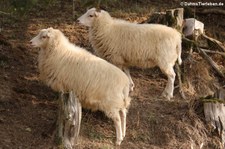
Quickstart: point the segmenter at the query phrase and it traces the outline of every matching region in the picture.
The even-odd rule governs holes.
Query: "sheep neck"
[[[109,32],[110,32],[110,27],[113,23],[113,18],[108,14],[104,15],[103,15],[95,19],[91,28],[89,28],[89,38],[93,45],[94,49],[97,49],[96,54],[100,56],[101,57],[105,57],[102,54],[106,52],[104,50],[108,49],[107,48],[103,46],[106,46],[108,42],[108,38],[106,33]]]

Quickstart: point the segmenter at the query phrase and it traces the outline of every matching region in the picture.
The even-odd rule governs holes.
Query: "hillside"
[[[0,149],[22,148],[23,149],[49,149],[56,148],[56,143],[54,139],[58,107],[57,102],[58,94],[54,92],[38,80],[37,59],[38,49],[33,49],[29,44],[29,40],[37,34],[40,29],[51,27],[59,29],[68,37],[70,41],[91,51],[93,51],[88,39],[88,32],[87,28],[75,22],[72,15],[72,1],[64,1],[64,6],[62,9],[60,2],[56,0],[52,0],[48,4],[44,3],[40,3],[34,6],[22,16],[16,15],[12,17],[5,15],[0,15],[1,22],[0,31],[0,141]],[[182,58],[184,62],[181,67],[184,76],[188,81],[184,79],[185,87],[186,100],[182,99],[179,93],[177,78],[175,82],[175,97],[170,101],[158,97],[166,86],[167,79],[158,68],[146,69],[132,68],[131,74],[135,84],[135,89],[131,94],[132,100],[128,115],[127,124],[127,133],[125,139],[121,145],[120,149],[175,149],[200,148],[202,145],[204,149],[221,148],[218,137],[215,132],[210,132],[204,120],[204,115],[201,103],[198,102],[199,97],[206,96],[215,92],[215,86],[220,86],[225,85],[225,80],[217,76],[213,69],[209,66],[205,60],[200,57],[195,50],[192,59],[187,59],[188,49],[183,48]],[[92,112],[83,108],[80,137],[78,148],[85,149],[98,149],[114,148],[115,134],[113,122],[100,112]],[[127,1],[121,2],[112,2],[104,3],[103,8],[110,12],[114,17],[121,18],[133,22],[141,22],[148,19],[151,13],[157,11],[161,11],[172,8],[180,7],[180,3],[177,0],[169,1],[164,0],[147,2],[137,0]],[[224,15],[211,13],[207,14],[196,13],[196,18],[205,23],[206,34],[225,43]],[[77,18],[87,10],[88,4],[84,5],[79,0],[75,6],[75,14]],[[213,59],[223,68],[225,65],[224,58],[219,55],[212,54]],[[190,7],[197,12],[205,7],[194,8]],[[217,9],[224,9],[224,6]]]

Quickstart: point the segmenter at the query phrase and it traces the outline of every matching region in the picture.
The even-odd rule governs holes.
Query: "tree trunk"
[[[81,105],[78,99],[74,94],[72,91],[71,92],[66,94],[62,93],[61,93],[59,101],[59,105],[58,122],[57,121],[58,127],[58,136],[59,145],[65,149],[73,149],[77,143],[80,129],[81,117],[82,112]]]

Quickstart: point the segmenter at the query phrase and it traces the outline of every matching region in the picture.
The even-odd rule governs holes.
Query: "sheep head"
[[[79,23],[80,23],[86,26],[91,27],[93,22],[96,17],[100,17],[98,16],[100,15],[102,11],[98,9],[94,8],[92,8],[87,11],[87,12],[77,19]]]
[[[36,36],[31,40],[30,41],[31,46],[40,48],[44,48],[48,43],[50,39],[51,38],[52,38],[54,33],[55,29],[54,30],[51,26],[50,28],[44,29],[41,30],[37,36]]]

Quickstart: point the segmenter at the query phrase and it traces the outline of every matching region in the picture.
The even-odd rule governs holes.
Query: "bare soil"
[[[51,26],[59,29],[68,37],[70,41],[91,51],[92,51],[91,45],[88,41],[88,29],[74,22],[72,15],[72,2],[66,1],[63,9],[60,8],[60,3],[55,1],[47,6],[38,5],[31,10],[21,18],[14,19],[7,16],[0,16],[1,20],[0,45],[0,149],[9,149],[13,148],[30,149],[48,149],[57,148],[57,144],[55,140],[55,135],[57,112],[58,107],[57,103],[58,93],[54,92],[40,81],[38,79],[37,61],[38,49],[32,49],[29,45],[29,40],[37,34],[40,29],[46,28]],[[219,137],[210,131],[205,123],[203,111],[201,103],[195,102],[199,97],[209,94],[206,88],[213,92],[213,88],[208,84],[216,84],[220,86],[224,85],[224,81],[217,77],[215,73],[197,53],[192,61],[186,60],[182,66],[182,71],[186,74],[191,81],[192,86],[187,86],[185,92],[188,98],[185,100],[181,98],[177,87],[178,83],[176,78],[175,87],[175,97],[170,101],[159,97],[166,85],[167,79],[158,68],[144,70],[132,67],[131,74],[136,86],[134,92],[131,93],[132,100],[128,115],[127,124],[127,133],[124,141],[122,142],[121,149],[175,149],[200,148],[201,146],[206,149],[215,148],[221,148]],[[100,112],[92,112],[83,108],[81,129],[79,143],[77,148],[91,149],[100,148],[98,149],[114,148],[115,134],[113,122]],[[161,1],[143,2],[125,2],[118,5],[106,5],[105,8],[110,11],[113,16],[131,21],[141,22],[148,18],[150,12],[179,7],[179,2],[159,0]],[[213,37],[225,42],[224,16],[213,14],[206,15],[196,15],[200,20],[205,22],[206,32]],[[86,11],[86,7],[78,3],[76,4],[76,13],[77,17]],[[224,59],[219,56],[211,55],[221,66],[225,65]],[[183,59],[186,59],[186,49],[183,49]],[[203,67],[206,68],[206,73],[201,74],[204,69],[198,70]],[[202,67],[197,67],[200,63]]]

